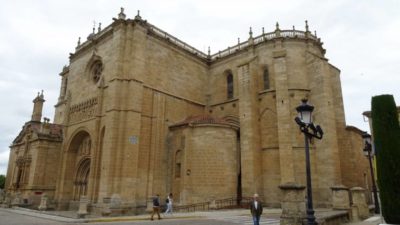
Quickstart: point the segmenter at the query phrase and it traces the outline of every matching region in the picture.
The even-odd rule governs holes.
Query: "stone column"
[[[305,186],[299,185],[292,183],[281,185],[278,187],[282,190],[283,196],[281,203],[282,204],[281,225],[302,225],[302,222],[306,217],[305,190]]]
[[[352,220],[358,221],[356,220],[362,220],[368,217],[369,215],[369,211],[368,206],[366,202],[365,191],[366,190],[360,187],[355,187],[350,189],[351,193],[352,201]]]
[[[276,95],[276,102],[278,135],[279,151],[280,166],[281,184],[291,183],[295,183],[293,161],[292,137],[293,129],[297,131],[298,127],[292,127],[292,124],[294,124],[294,118],[291,117],[291,111],[289,98],[288,83],[287,65],[286,58],[286,50],[282,49],[273,52],[274,62],[275,79]]]
[[[43,211],[47,210],[48,206],[48,198],[46,194],[44,192],[41,197],[41,201],[39,207],[37,208],[41,211]]]
[[[350,209],[350,208],[349,189],[347,187],[343,186],[333,186],[335,187],[331,187],[332,193],[332,207],[333,209],[346,210]]]
[[[11,195],[10,193],[6,193],[5,198],[3,202],[2,207],[6,208],[10,208],[11,206]]]
[[[88,200],[87,196],[81,196],[79,204],[79,209],[77,213],[78,218],[84,218],[88,213],[87,209],[89,204],[89,200]]]
[[[111,215],[111,211],[110,206],[111,198],[109,197],[104,197],[103,200],[103,205],[101,213],[102,216],[107,216]]]
[[[310,55],[309,58],[307,73],[308,72],[310,81],[309,86],[311,90],[310,103],[312,103],[315,107],[313,114],[316,124],[319,124],[325,133],[330,135],[325,135],[321,141],[316,141],[314,145],[315,147],[315,161],[324,163],[319,163],[315,164],[315,176],[319,178],[315,182],[316,188],[314,189],[315,195],[315,205],[325,205],[326,208],[331,206],[324,204],[332,202],[332,198],[330,188],[342,184],[340,158],[338,140],[339,135],[338,130],[338,120],[335,109],[335,100],[333,90],[332,75],[329,70],[330,66],[326,60]]]
[[[247,62],[238,66],[238,81],[240,128],[240,137],[241,141],[240,145],[241,153],[242,183],[242,190],[243,196],[251,196],[255,193],[262,193],[261,186],[262,188],[261,157],[260,136],[258,120],[259,116],[259,109],[257,95],[254,91],[256,86],[254,78],[252,75],[251,65],[254,65],[250,62]]]
[[[21,193],[19,192],[17,192],[15,198],[12,200],[11,205],[13,207],[17,207],[23,203],[21,196]]]

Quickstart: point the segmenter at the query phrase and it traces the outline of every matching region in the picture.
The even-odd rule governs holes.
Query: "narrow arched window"
[[[268,68],[265,68],[263,74],[263,78],[264,90],[268,89],[270,88],[270,84],[269,75]]]
[[[227,98],[229,99],[233,98],[233,77],[232,73],[229,72],[227,76]]]
[[[178,150],[175,155],[175,178],[179,178],[181,177],[181,173],[182,157],[182,151],[180,150]]]

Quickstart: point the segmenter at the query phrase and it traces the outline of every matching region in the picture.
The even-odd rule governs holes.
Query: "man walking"
[[[260,203],[258,194],[254,194],[253,199],[253,200],[250,204],[250,209],[253,219],[253,221],[254,225],[259,225],[260,219],[260,217],[263,211],[263,207],[261,201]]]
[[[160,207],[159,194],[157,194],[153,199],[153,211],[151,215],[151,220],[153,220],[153,217],[155,213],[157,213],[159,221],[161,219],[160,214]]]

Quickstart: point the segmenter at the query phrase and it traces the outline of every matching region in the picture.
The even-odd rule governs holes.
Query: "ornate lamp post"
[[[312,114],[314,107],[308,104],[306,99],[303,99],[301,105],[296,108],[298,115],[295,119],[296,122],[299,126],[302,133],[304,133],[305,141],[305,146],[306,168],[307,194],[307,210],[306,208],[307,216],[307,225],[316,225],[313,207],[312,193],[311,176],[310,162],[309,145],[309,141],[314,137],[318,139],[322,139],[323,135],[323,131],[319,125],[315,126],[312,122]]]
[[[364,150],[363,148],[364,155],[368,158],[369,162],[370,169],[372,182],[372,188],[374,199],[375,209],[374,213],[377,214],[381,213],[380,212],[379,201],[378,202],[377,189],[375,183],[375,181],[373,169],[372,162],[371,158],[373,157],[371,139],[371,135],[366,132],[365,131],[362,135],[363,140],[364,144]]]

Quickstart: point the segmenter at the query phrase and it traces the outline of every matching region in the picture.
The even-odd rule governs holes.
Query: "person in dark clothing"
[[[160,205],[159,194],[157,194],[153,199],[153,211],[151,215],[151,220],[153,220],[153,217],[156,212],[159,220],[161,219],[160,214]]]
[[[261,201],[260,203],[258,194],[254,194],[253,199],[253,200],[250,204],[250,209],[253,219],[253,221],[254,225],[259,225],[260,219],[260,217],[263,211],[263,207]]]

